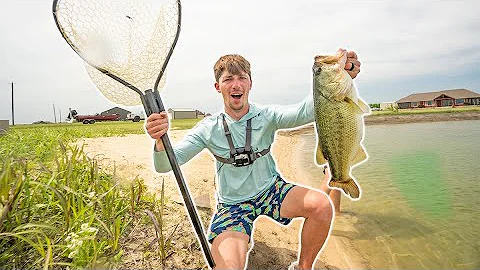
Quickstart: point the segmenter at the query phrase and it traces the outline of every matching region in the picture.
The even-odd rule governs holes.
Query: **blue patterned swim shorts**
[[[288,191],[296,185],[286,182],[278,176],[277,179],[267,191],[248,201],[236,204],[231,204],[219,203],[217,206],[217,211],[212,221],[208,238],[209,242],[212,243],[214,238],[224,231],[236,231],[244,233],[251,237],[253,225],[256,218],[260,215],[265,215],[284,225],[288,225],[292,219],[280,217],[280,207]]]

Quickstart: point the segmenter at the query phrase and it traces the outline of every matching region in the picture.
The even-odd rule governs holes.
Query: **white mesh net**
[[[56,7],[56,13],[57,21],[65,37],[70,44],[85,61],[87,71],[97,88],[108,99],[115,103],[123,104],[128,106],[140,104],[139,94],[104,74],[92,66],[105,70],[118,77],[142,91],[154,88],[155,83],[177,34],[178,20],[178,5],[176,0],[59,0]],[[164,87],[166,75],[164,75],[158,86],[158,90]]]

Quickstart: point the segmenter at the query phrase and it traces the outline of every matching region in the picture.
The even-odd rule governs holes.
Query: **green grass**
[[[37,124],[19,125],[11,126],[7,134],[0,136],[0,158],[8,156],[12,156],[18,158],[37,159],[41,161],[52,159],[58,149],[58,141],[60,140],[66,144],[70,143],[80,138],[112,137],[113,136],[124,136],[128,134],[145,134],[143,121],[137,122],[112,121],[110,122],[98,122],[94,124],[71,123],[53,124]],[[178,119],[171,121],[171,129],[190,129],[201,119]]]
[[[400,109],[397,111],[388,110],[376,111],[372,111],[371,117],[372,116],[395,115],[402,115],[421,114],[444,113],[452,113],[475,112],[480,112],[480,106],[466,106],[464,107],[455,107],[429,108],[406,109]]]
[[[196,124],[202,120],[203,119],[173,119],[170,124],[172,129],[179,129],[181,130],[186,129],[190,129],[196,125]]]
[[[129,186],[121,186],[113,180],[113,175],[102,172],[96,160],[88,158],[79,147],[66,147],[60,144],[61,152],[48,165],[36,160],[25,160],[8,157],[3,160],[0,178],[0,237],[0,266],[7,269],[56,268],[63,266],[75,268],[111,268],[120,263],[123,252],[120,242],[121,238],[130,230],[135,218],[141,218],[145,209],[156,209],[154,197],[146,194],[142,179],[135,179]]]
[[[94,124],[71,123],[47,124],[31,124],[10,126],[10,129],[15,131],[34,132],[44,129],[48,129],[53,132],[54,131],[62,132],[67,131],[71,133],[72,137],[83,138],[101,137],[118,136],[123,136],[127,134],[139,134],[144,133],[143,126],[143,122],[136,122],[113,121],[109,122],[98,122]]]
[[[53,268],[65,267],[76,268],[113,268],[121,263],[123,252],[120,239],[132,230],[132,224],[146,218],[147,210],[155,216],[155,226],[159,240],[159,256],[163,261],[171,252],[171,235],[164,238],[163,206],[164,202],[163,191],[160,201],[147,192],[142,179],[132,179],[129,186],[120,186],[114,179],[114,175],[104,172],[95,159],[88,158],[81,148],[68,146],[80,138],[86,138],[112,136],[123,136],[127,134],[144,134],[143,123],[123,122],[104,122],[91,125],[84,125],[80,123],[63,124],[20,125],[12,127],[5,135],[0,136],[0,218],[0,268],[12,269]],[[196,120],[174,120],[171,124],[172,128],[183,129],[190,128],[197,123]]]
[[[123,136],[127,134],[141,134],[145,133],[144,128],[144,121],[137,122],[123,121],[108,121],[106,122],[97,122],[94,124],[70,123],[44,124],[28,124],[11,126],[10,129],[13,130],[35,131],[39,129],[46,128],[54,130],[67,130],[73,134],[71,135],[80,138],[104,137],[115,136]],[[172,129],[190,129],[202,119],[173,119],[170,124]]]

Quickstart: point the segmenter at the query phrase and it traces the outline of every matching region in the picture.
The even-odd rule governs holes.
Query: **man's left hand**
[[[337,49],[337,54],[341,54],[346,53],[347,57],[347,59],[345,65],[345,69],[351,77],[353,79],[357,76],[360,71],[360,69],[361,63],[359,62],[357,54],[353,51],[348,51],[342,48]]]
[[[347,51],[347,60],[345,65],[345,69],[351,77],[353,79],[357,76],[360,71],[361,64],[356,53],[353,51]],[[353,64],[353,68],[352,70],[352,66]]]

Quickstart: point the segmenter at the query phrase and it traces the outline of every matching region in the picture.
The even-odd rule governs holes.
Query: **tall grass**
[[[145,189],[141,181],[134,182],[130,188],[117,185],[112,176],[100,171],[97,162],[88,158],[79,147],[61,147],[62,151],[55,159],[52,166],[46,166],[39,162],[15,159],[10,157],[3,160],[0,182],[0,203],[1,207],[0,224],[0,266],[10,269],[39,268],[47,269],[52,267],[67,266],[76,268],[91,267],[109,268],[118,263],[123,252],[119,244],[120,238],[130,226],[136,213],[141,212],[140,208],[151,207],[142,200],[137,200],[133,205],[129,202],[130,194]]]
[[[133,224],[146,216],[146,211],[154,214],[158,236],[159,255],[165,260],[171,252],[170,237],[164,237],[163,220],[163,192],[160,200],[155,199],[154,195],[148,194],[142,180],[137,178],[128,186],[119,185],[114,176],[101,170],[95,159],[88,158],[82,149],[69,143],[81,137],[90,137],[122,135],[132,132],[143,133],[143,124],[128,123],[132,129],[124,133],[126,129],[110,123],[97,123],[93,125],[70,125],[24,126],[16,127],[0,138],[0,268],[12,269],[39,268],[43,269],[64,267],[79,268],[113,268],[121,262],[123,253],[121,238],[132,229]]]

